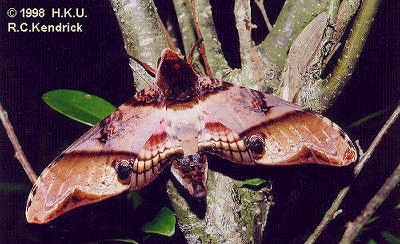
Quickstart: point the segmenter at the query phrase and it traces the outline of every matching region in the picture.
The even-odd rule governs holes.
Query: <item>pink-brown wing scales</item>
[[[51,163],[42,173],[34,185],[28,198],[26,212],[26,217],[29,223],[45,223],[70,210],[77,207],[102,200],[127,190],[131,187],[137,189],[145,185],[161,171],[163,164],[154,164],[156,170],[151,175],[147,173],[147,181],[137,180],[143,174],[145,166],[138,159],[146,158],[142,148],[148,148],[148,145],[159,148],[165,148],[162,144],[166,142],[165,138],[161,141],[160,132],[166,108],[161,105],[158,91],[149,86],[128,102],[122,105],[114,112],[104,120],[95,126],[75,142]]]
[[[257,163],[267,165],[284,165],[306,163],[316,163],[337,166],[347,165],[356,160],[357,156],[355,148],[348,136],[335,124],[326,118],[296,105],[257,91],[237,86],[227,83],[203,77],[200,81],[201,103],[205,116],[205,125],[206,129],[201,144],[211,153],[217,154],[234,162],[248,164]]]
[[[230,129],[219,121],[212,115],[203,110],[203,120],[205,127],[203,131],[199,137],[199,150],[208,153],[214,154],[234,162],[244,164],[254,164],[256,163],[250,150],[248,150],[243,139],[239,137],[239,135]]]

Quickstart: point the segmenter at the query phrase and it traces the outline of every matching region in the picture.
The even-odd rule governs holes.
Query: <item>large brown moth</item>
[[[348,165],[356,160],[356,151],[349,137],[336,125],[327,118],[296,105],[266,94],[195,73],[190,64],[172,49],[164,49],[155,74],[155,81],[146,87],[105,119],[91,129],[62,153],[44,170],[31,190],[26,206],[26,217],[29,223],[45,223],[76,207],[100,201],[128,190],[136,190],[142,188],[153,180],[169,165],[174,176],[193,197],[203,198],[207,193],[207,155],[212,154],[239,164],[285,165],[315,163],[336,166]]]

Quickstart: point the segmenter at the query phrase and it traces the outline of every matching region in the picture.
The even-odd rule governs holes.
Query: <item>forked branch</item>
[[[341,91],[353,72],[365,43],[378,8],[380,0],[371,0],[367,1],[363,1],[359,10],[349,37],[347,40],[342,54],[338,61],[332,74],[325,85],[322,97],[324,97],[325,107],[328,107]]]
[[[17,137],[15,133],[11,123],[8,118],[7,112],[3,109],[1,102],[0,105],[0,118],[8,136],[13,146],[15,151],[15,155],[16,159],[20,162],[25,172],[29,178],[32,183],[33,183],[37,180],[37,176],[27,159],[24,153]]]

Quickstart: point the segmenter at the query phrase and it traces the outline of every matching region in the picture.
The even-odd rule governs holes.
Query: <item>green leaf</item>
[[[258,178],[251,178],[253,179],[248,179],[244,181],[239,184],[240,187],[247,186],[259,186],[265,183],[266,182],[268,182],[264,179]],[[272,187],[267,187],[270,188],[272,189]]]
[[[133,191],[128,194],[128,198],[132,201],[133,209],[136,210],[142,205],[144,199],[143,198],[139,193]]]
[[[400,203],[396,205],[394,209],[400,209]]]
[[[377,242],[373,239],[369,239],[367,242],[367,244],[377,244]]]
[[[135,241],[137,240],[126,238],[115,238],[113,239],[107,239],[102,241],[106,241],[115,242],[128,243],[139,244],[139,242]]]
[[[64,89],[60,89],[47,92],[48,93],[43,94],[42,99],[53,109],[57,111],[70,118],[82,123],[93,126],[99,122],[107,116],[116,109],[112,104],[101,98],[81,91]]]
[[[155,218],[151,221],[147,223],[141,228],[143,232],[148,233],[153,233],[162,235],[167,236],[171,236],[175,233],[175,229],[176,219],[173,213],[169,208],[164,207],[160,209]]]
[[[30,188],[25,185],[20,183],[16,183],[0,182],[0,193],[10,193],[21,192],[29,190],[29,189]]]
[[[390,233],[385,231],[381,233],[382,236],[388,243],[393,244],[400,244],[400,237],[395,236]]]
[[[379,116],[383,114],[387,111],[387,109],[384,109],[377,111],[370,114],[352,123],[348,128],[349,129],[359,126],[364,123]]]
[[[366,221],[365,225],[372,223],[381,217],[379,216],[375,216],[370,218]]]

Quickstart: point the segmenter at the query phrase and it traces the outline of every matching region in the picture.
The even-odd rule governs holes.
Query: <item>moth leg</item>
[[[206,196],[207,188],[206,181],[207,183],[207,174],[208,166],[207,157],[198,153],[187,156],[183,156],[178,158],[173,161],[171,167],[171,171],[174,176],[178,181],[189,193],[191,195],[197,198],[203,198]]]

